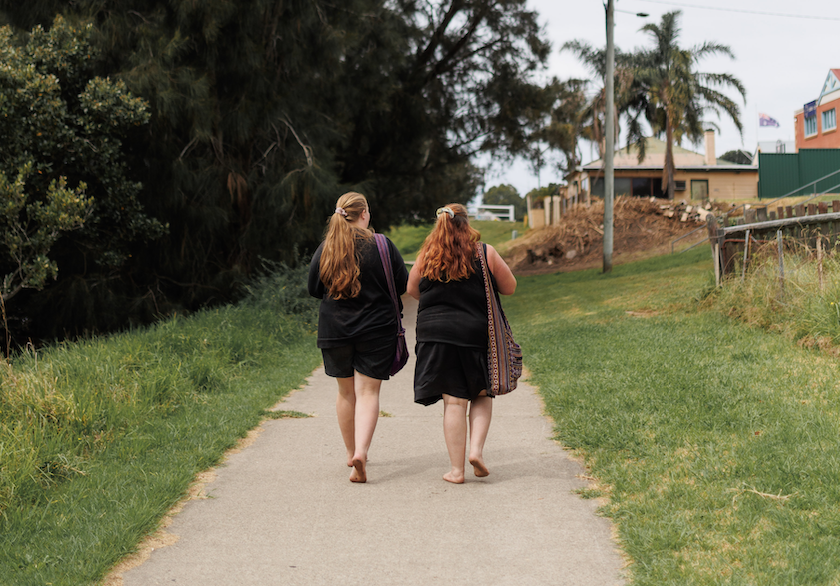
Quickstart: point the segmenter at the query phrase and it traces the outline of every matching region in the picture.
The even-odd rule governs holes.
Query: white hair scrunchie
[[[335,212],[333,213],[337,213],[346,218],[347,217],[347,213],[344,209],[340,207],[336,207]]]
[[[454,219],[455,214],[453,210],[451,208],[447,207],[442,207],[437,209],[436,213],[436,217],[440,216],[441,214],[445,213],[449,215],[450,219]]]

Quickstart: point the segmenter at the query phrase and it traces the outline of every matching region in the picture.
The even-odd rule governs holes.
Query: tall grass
[[[706,301],[707,306],[753,326],[776,332],[807,346],[817,346],[837,354],[840,347],[840,254],[836,249],[823,257],[821,284],[816,251],[801,243],[786,245],[783,261],[784,278],[780,280],[780,274],[776,243],[761,247],[753,256],[745,278],[740,278],[741,273],[724,281],[721,287],[713,292]]]
[[[316,302],[305,295],[305,265],[294,271],[280,266],[254,283],[249,297],[239,305],[204,311],[186,318],[177,316],[151,328],[20,353],[0,369],[0,584],[84,584],[99,579],[110,566],[129,551],[184,492],[196,473],[217,462],[225,450],[259,422],[263,410],[300,383],[320,361],[313,339]]]
[[[836,360],[830,355],[798,346],[783,336],[730,319],[721,310],[727,303],[709,299],[713,286],[709,249],[618,266],[607,276],[596,271],[520,278],[516,295],[503,301],[534,383],[541,389],[559,441],[582,457],[599,483],[581,492],[584,497],[604,497],[602,512],[616,522],[620,543],[629,560],[627,572],[635,585],[835,585],[840,581],[840,463],[836,449],[840,428],[840,396]]]

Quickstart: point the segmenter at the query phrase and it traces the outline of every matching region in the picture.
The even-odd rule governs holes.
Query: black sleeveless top
[[[336,300],[329,297],[326,287],[320,278],[320,260],[324,245],[323,241],[312,257],[308,281],[308,290],[311,295],[320,299],[317,346],[321,348],[337,347],[383,337],[395,336],[397,319],[379,252],[373,238],[360,238],[355,242],[359,252],[361,292],[356,298]],[[387,240],[396,292],[399,297],[406,291],[408,276],[403,259],[393,243]],[[398,299],[399,307],[402,313],[402,300]]]
[[[459,281],[441,282],[422,278],[419,284],[420,293],[416,332],[417,342],[443,343],[486,350],[488,342],[488,318],[483,275],[479,259],[474,257],[474,273],[467,278]]]

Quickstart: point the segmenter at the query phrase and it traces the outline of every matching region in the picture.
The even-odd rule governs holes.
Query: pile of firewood
[[[505,247],[504,255],[513,270],[525,272],[535,269],[582,263],[588,257],[601,255],[604,231],[603,221],[604,207],[602,200],[596,200],[589,206],[580,204],[569,207],[558,223],[528,232]],[[707,207],[658,199],[621,196],[615,199],[613,232],[615,251],[645,250],[669,242],[705,222],[705,217],[711,213]]]
[[[694,221],[700,223],[705,223],[707,216],[714,213],[712,209],[712,204],[707,201],[704,205],[696,204],[689,204],[684,201],[678,202],[673,201],[665,203],[660,203],[659,208],[664,216],[670,218],[677,218],[682,222]],[[652,202],[661,201],[651,198]]]

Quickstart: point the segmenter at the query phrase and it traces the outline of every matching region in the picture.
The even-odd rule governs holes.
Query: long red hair
[[[371,238],[374,233],[370,230],[364,230],[353,224],[369,206],[364,195],[354,192],[348,192],[341,196],[336,203],[336,212],[331,216],[325,237],[319,266],[321,279],[326,287],[329,296],[334,299],[356,298],[361,290],[359,261],[356,243],[357,237]]]
[[[481,234],[470,226],[466,207],[460,204],[453,203],[439,209],[435,226],[422,245],[421,252],[424,256],[424,264],[420,276],[432,280],[448,282],[465,279],[474,273],[475,243],[480,241]]]

